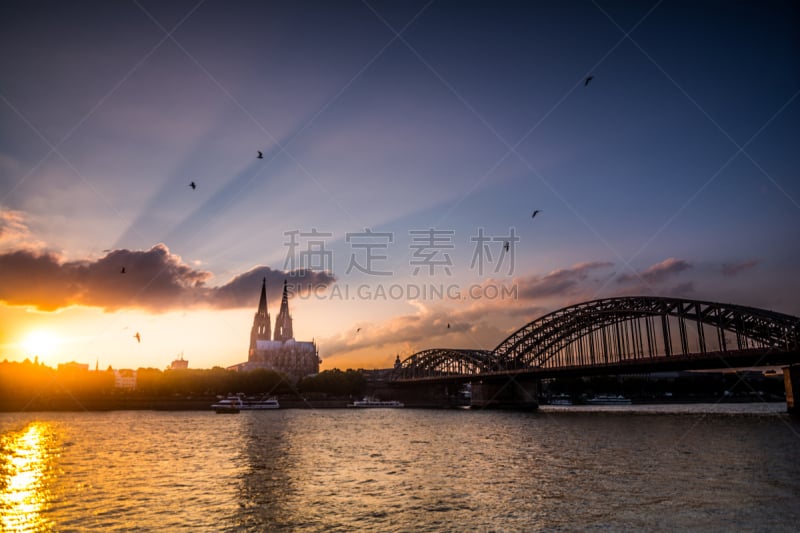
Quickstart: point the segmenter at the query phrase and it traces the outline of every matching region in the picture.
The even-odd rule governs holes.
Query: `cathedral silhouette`
[[[318,373],[320,361],[317,346],[313,341],[296,341],[293,336],[292,318],[289,312],[287,283],[285,279],[280,309],[275,322],[274,335],[271,335],[270,318],[267,306],[266,287],[266,279],[263,278],[258,309],[255,314],[250,337],[250,343],[247,362],[228,367],[230,370],[248,371],[262,368],[284,373],[294,381],[306,376]]]

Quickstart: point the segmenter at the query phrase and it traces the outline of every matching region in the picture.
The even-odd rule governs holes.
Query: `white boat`
[[[258,399],[252,398],[246,398],[242,401],[242,405],[240,408],[243,410],[254,410],[277,409],[281,408],[276,398],[262,398]]]
[[[236,397],[231,397],[224,399],[222,399],[215,403],[211,406],[217,414],[235,414],[240,412],[242,403],[240,398]]]
[[[347,407],[356,408],[397,408],[404,407],[404,404],[395,400],[379,400],[379,399],[367,397],[363,399],[354,401],[348,404]]]
[[[587,404],[592,405],[629,405],[632,403],[630,399],[625,397],[621,395],[597,395],[587,400]]]
[[[219,401],[211,406],[217,413],[224,413],[237,412],[241,410],[256,410],[279,409],[280,407],[278,400],[274,398],[258,398],[246,397],[244,398],[240,395],[229,395],[227,398],[218,400]]]

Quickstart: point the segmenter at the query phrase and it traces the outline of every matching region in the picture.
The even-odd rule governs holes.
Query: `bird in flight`
[[[102,253],[108,253],[112,251],[110,249],[106,249],[102,251],[104,252]]]
[[[361,331],[361,328],[357,328],[357,333]]]
[[[121,270],[122,271],[119,273],[124,274],[126,273],[126,271],[125,267],[122,267]]]
[[[450,329],[450,325],[448,322],[447,327],[447,329]]]
[[[197,186],[195,182],[193,181],[191,182],[190,182],[189,186],[194,190],[195,190]]]
[[[535,218],[536,215],[542,211],[538,209],[536,210],[534,210],[532,214],[532,218]]]
[[[137,333],[132,337],[136,338],[138,343],[142,342],[141,341],[141,337],[139,332],[135,332]]]
[[[261,151],[257,151],[258,155],[257,156],[258,159],[263,159],[263,153]]]
[[[504,249],[507,253],[509,250],[509,246],[510,246],[508,241],[507,240],[504,244]]]
[[[588,85],[594,78],[594,76],[592,75],[589,76],[585,78],[584,86],[588,86]]]

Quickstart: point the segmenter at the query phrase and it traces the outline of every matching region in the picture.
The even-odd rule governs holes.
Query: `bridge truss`
[[[800,319],[790,315],[739,305],[663,297],[622,297],[595,300],[566,307],[530,322],[512,334],[491,351],[442,349],[426,350],[415,354],[404,360],[393,378],[400,380],[426,378],[454,375],[474,375],[549,369],[553,370],[611,365],[668,358],[677,359],[709,354],[723,355],[753,351],[797,351],[800,346]]]
[[[484,350],[450,349],[429,349],[418,352],[403,361],[400,367],[394,371],[394,379],[413,379],[451,376],[474,375],[496,370],[493,360],[492,352]]]

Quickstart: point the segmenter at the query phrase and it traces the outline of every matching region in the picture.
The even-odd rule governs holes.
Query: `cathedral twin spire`
[[[292,323],[292,319],[289,313],[288,302],[288,294],[287,281],[284,280],[283,294],[279,313],[276,319],[274,338],[277,341],[285,341],[293,338]]]
[[[267,308],[266,285],[266,278],[263,278],[258,310],[255,314],[253,325],[251,330],[250,355],[254,354],[256,349],[256,341],[261,340],[270,340],[270,316]],[[282,342],[293,338],[292,321],[288,306],[288,291],[287,282],[285,279],[282,298],[279,314],[276,318],[274,334],[274,340]]]
[[[251,356],[255,353],[257,340],[270,340],[270,317],[267,309],[266,286],[266,279],[264,278],[262,282],[262,286],[258,309],[255,314],[251,334],[249,353]]]

